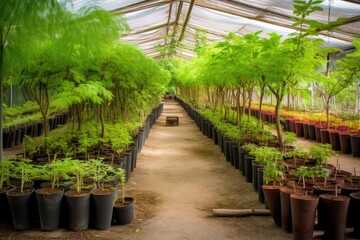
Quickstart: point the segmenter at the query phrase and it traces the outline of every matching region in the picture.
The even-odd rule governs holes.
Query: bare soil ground
[[[110,230],[104,231],[89,230],[80,232],[71,232],[64,229],[54,232],[42,232],[38,229],[21,232],[14,231],[5,226],[0,226],[0,239],[125,239],[167,240],[196,239],[218,240],[229,239],[275,239],[279,240],[292,239],[292,235],[277,227],[270,216],[255,216],[239,218],[217,218],[212,216],[211,209],[216,208],[264,208],[263,204],[259,203],[257,193],[253,191],[251,184],[247,183],[241,173],[229,164],[225,159],[218,146],[200,132],[193,121],[186,114],[179,104],[170,101],[165,103],[163,113],[151,130],[144,148],[138,156],[137,166],[127,186],[127,194],[136,198],[136,218],[134,222],[125,226],[113,226]],[[180,126],[165,126],[165,118],[170,115],[180,116]]]

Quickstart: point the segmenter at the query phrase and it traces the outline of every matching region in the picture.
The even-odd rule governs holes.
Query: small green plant
[[[288,132],[286,136],[283,141],[283,152],[285,152],[293,146],[293,145],[296,141],[297,139],[296,134],[292,132]]]
[[[336,155],[336,152],[333,150],[332,149],[330,144],[315,144],[310,146],[309,153],[310,158],[316,161],[316,165],[322,166],[326,165],[328,159]]]
[[[115,173],[116,179],[120,181],[121,191],[121,196],[119,196],[119,191],[117,191],[117,196],[115,200],[116,201],[120,200],[123,205],[125,205],[126,204],[125,199],[125,187],[126,175],[126,171],[124,169],[120,168],[118,168]]]
[[[73,171],[72,172],[73,163],[71,159],[65,159],[63,160],[55,160],[43,166],[42,172],[44,173],[43,177],[51,182],[51,188],[60,187],[60,182],[63,181],[68,181],[71,179]]]
[[[11,165],[13,162],[9,160],[2,160],[4,161],[0,161],[0,170],[1,174],[0,179],[0,188],[1,190],[4,186],[9,187],[10,177],[10,169]]]
[[[249,154],[255,157],[255,161],[261,164],[265,164],[275,158],[277,159],[281,159],[281,155],[279,151],[275,148],[271,147],[256,147],[250,151]]]
[[[241,146],[241,147],[245,152],[250,153],[250,152],[258,147],[256,144],[251,143],[247,143]]]
[[[265,164],[263,172],[264,176],[264,182],[267,184],[271,183],[274,185],[281,185],[283,182],[285,178],[285,170],[287,167],[286,163],[282,161],[283,158],[281,152],[274,148],[265,149],[267,152],[265,156],[267,157],[263,159]]]
[[[299,181],[299,184],[302,179],[303,188],[305,188],[305,178],[313,178],[314,176],[314,172],[313,168],[307,167],[309,166],[301,166],[296,169],[295,176],[299,177],[298,183]]]
[[[26,182],[32,182],[34,178],[39,178],[43,175],[40,169],[41,168],[36,166],[31,163],[31,160],[26,159],[22,159],[20,160],[12,161],[12,164],[10,164],[9,169],[9,176],[12,178],[21,180],[20,191],[23,192],[24,186]]]
[[[326,188],[327,184],[327,179],[330,175],[330,170],[324,167],[319,167],[315,166],[314,169],[314,174],[316,177],[320,177],[324,178],[324,185]]]
[[[99,188],[104,189],[104,183],[105,181],[113,179],[115,174],[115,169],[109,165],[107,164],[102,163],[102,161],[97,159],[91,159],[87,161],[86,161],[84,166],[87,170],[88,171],[88,175],[93,179],[95,188]]]

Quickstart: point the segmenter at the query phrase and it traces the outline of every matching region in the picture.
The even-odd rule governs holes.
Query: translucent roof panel
[[[176,40],[176,48],[178,57],[190,58],[194,56],[195,36],[197,30],[202,30],[207,32],[206,36],[209,41],[223,41],[229,33],[233,32],[238,35],[242,35],[262,30],[261,36],[266,37],[271,32],[275,32],[286,37],[297,29],[292,26],[293,10],[293,0],[73,0],[73,6],[68,6],[73,12],[86,5],[96,5],[114,13],[124,15],[130,27],[130,31],[122,34],[121,40],[139,45],[149,56],[159,57],[160,53],[156,50],[158,45],[171,45],[171,39]],[[333,32],[321,31],[318,36],[325,40],[325,47],[338,47],[345,50],[353,48],[351,42],[356,35],[360,36],[360,0],[324,0],[321,6],[325,11],[312,13],[308,18],[326,23],[342,17],[346,20]],[[57,0],[61,3],[66,0]]]
[[[144,29],[149,28],[163,24],[167,24],[168,14],[168,10],[169,10],[167,6],[162,6],[160,7],[156,7],[126,14],[125,15],[126,18],[130,27],[131,31],[136,31],[140,29]]]

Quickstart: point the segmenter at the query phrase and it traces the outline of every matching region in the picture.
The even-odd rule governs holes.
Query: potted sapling
[[[285,178],[285,173],[286,165],[284,161],[282,160],[282,156],[281,152],[277,150],[273,150],[271,155],[269,155],[266,159],[265,165],[263,169],[263,173],[264,183],[265,183],[262,187],[264,194],[266,203],[267,203],[274,221],[277,225],[281,226],[281,214],[280,193],[280,189],[284,182]]]
[[[135,199],[131,197],[126,197],[125,192],[125,188],[126,174],[124,169],[118,168],[120,169],[116,169],[116,179],[119,184],[117,184],[117,194],[116,199],[114,203],[113,214],[114,224],[118,225],[122,225],[131,223],[134,219],[135,215]]]
[[[90,203],[90,190],[83,188],[83,179],[86,175],[86,171],[84,162],[80,160],[70,160],[67,166],[69,170],[72,175],[72,182],[73,184],[70,190],[69,190],[64,193],[69,209],[69,213],[68,211],[69,217],[68,221],[69,223],[69,229],[77,231],[87,229],[89,225]]]
[[[108,165],[103,163],[99,160],[91,159],[86,162],[86,166],[91,173],[90,176],[94,179],[95,189],[91,190],[92,207],[91,211],[95,229],[100,230],[106,230],[110,228],[112,220],[113,206],[114,201],[116,192],[114,187],[105,187],[105,183],[110,178],[114,178],[115,172],[114,168]]]
[[[48,186],[42,185],[43,187],[39,188],[35,190],[39,210],[40,222],[41,230],[46,231],[53,231],[58,229],[60,217],[63,196],[64,194],[64,188],[60,186],[60,181],[70,178],[69,173],[70,173],[69,168],[70,160],[55,160],[45,165],[41,165],[41,168],[40,168],[44,178],[49,181]]]
[[[20,179],[20,186],[11,189],[6,192],[7,197],[11,210],[14,228],[17,230],[24,230],[30,228],[30,210],[32,209],[31,202],[31,197],[34,192],[34,187],[26,186],[25,183],[31,183],[34,177],[37,177],[39,173],[38,173],[36,168],[32,165],[30,160],[23,160],[21,161],[14,162],[10,166],[10,177],[12,177]]]

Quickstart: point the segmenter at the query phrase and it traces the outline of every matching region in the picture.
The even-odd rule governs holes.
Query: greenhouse
[[[57,0],[0,0],[0,239],[175,239],[231,239],[324,240],[360,239],[360,0]]]

